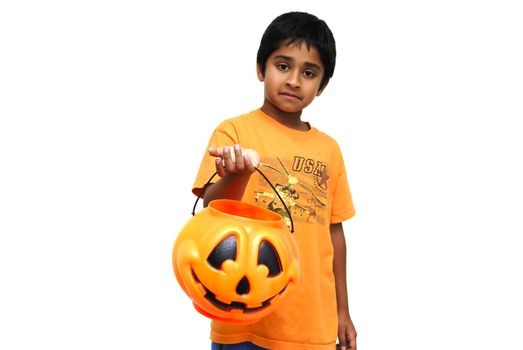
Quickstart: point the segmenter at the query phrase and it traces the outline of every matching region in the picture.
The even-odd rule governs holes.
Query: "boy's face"
[[[297,45],[293,44],[291,45],[283,45],[277,50],[273,52],[266,62],[265,77],[261,72],[260,66],[257,67],[258,80],[264,81],[265,99],[275,107],[282,111],[289,113],[293,113],[301,111],[313,101],[315,97],[320,95],[324,88],[319,90],[324,71],[318,51],[312,47],[308,48],[306,44]]]

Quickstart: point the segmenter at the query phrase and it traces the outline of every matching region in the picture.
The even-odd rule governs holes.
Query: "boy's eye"
[[[284,63],[279,63],[281,64],[277,64],[277,68],[283,71],[285,71],[289,69],[289,66],[288,65]]]
[[[316,74],[312,71],[305,71],[304,73],[304,77],[305,76],[309,78],[312,78],[316,76]]]

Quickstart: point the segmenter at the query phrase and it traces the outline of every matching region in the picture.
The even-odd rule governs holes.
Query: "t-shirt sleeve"
[[[203,187],[216,171],[215,162],[215,158],[210,156],[207,151],[208,147],[218,147],[231,146],[238,143],[238,136],[234,126],[230,121],[225,121],[218,126],[214,131],[209,140],[207,148],[203,156],[192,190],[195,195],[199,195]],[[211,183],[217,182],[217,178],[215,177]]]
[[[346,170],[343,158],[340,150],[337,147],[337,154],[336,156],[339,170],[335,179],[334,186],[334,191],[332,203],[330,222],[332,224],[339,223],[349,219],[355,215],[356,211],[353,203],[352,196],[347,178]]]

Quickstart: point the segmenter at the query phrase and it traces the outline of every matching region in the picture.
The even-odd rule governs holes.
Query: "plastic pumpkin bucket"
[[[176,278],[184,291],[192,300],[197,311],[210,318],[231,323],[252,323],[271,313],[298,283],[299,275],[298,247],[293,235],[288,229],[281,216],[271,211],[258,206],[234,200],[221,199],[215,200],[188,221],[177,236],[172,253],[172,262]]]

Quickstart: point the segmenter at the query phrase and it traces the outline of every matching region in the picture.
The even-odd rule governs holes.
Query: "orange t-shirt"
[[[330,237],[329,225],[351,218],[355,213],[341,152],[335,140],[313,127],[306,131],[298,131],[282,125],[257,108],[250,113],[224,121],[216,128],[209,141],[209,146],[220,147],[237,144],[257,151],[262,159],[259,168],[281,194],[290,210],[295,228],[294,235],[300,249],[300,281],[295,289],[290,292],[275,311],[253,324],[239,325],[212,321],[211,338],[215,342],[229,344],[250,341],[268,349],[303,350],[334,350],[337,337],[337,317],[336,298],[333,268],[333,249]],[[258,173],[253,173],[242,200],[276,211],[283,216],[287,215],[273,190]],[[202,188],[215,171],[215,160],[206,153],[203,158],[193,189],[195,193]]]

